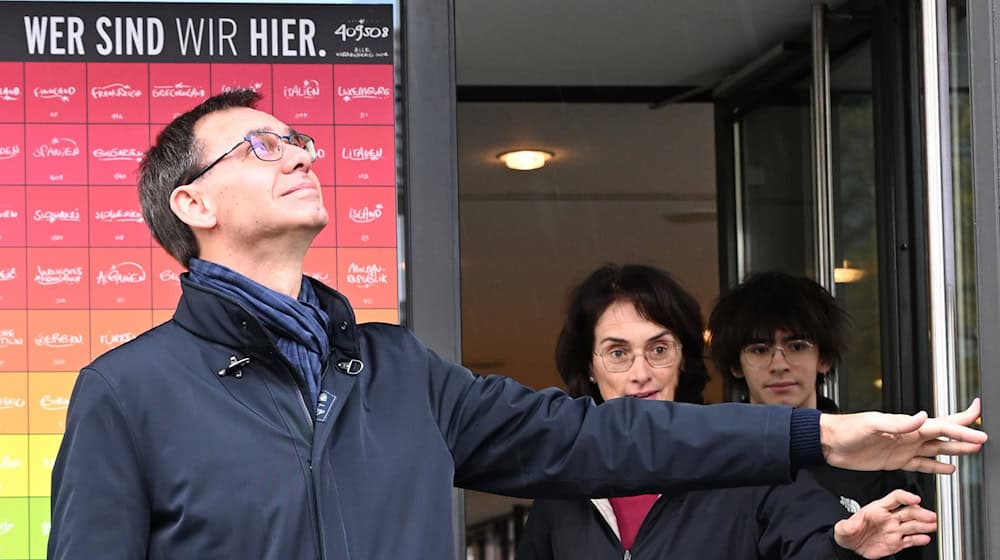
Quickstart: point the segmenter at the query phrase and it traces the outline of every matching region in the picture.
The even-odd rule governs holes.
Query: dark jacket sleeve
[[[52,526],[48,544],[48,559],[53,560],[75,560],[83,558],[100,558],[104,560],[132,560],[146,556],[150,514],[138,460],[134,437],[129,427],[120,401],[106,379],[93,369],[84,369],[78,378],[68,407],[66,430],[53,468],[51,498],[52,508]]]
[[[517,547],[515,558],[519,560],[554,560],[550,536],[552,531],[551,523],[551,516],[552,510],[547,507],[544,500],[536,500],[530,510]]]
[[[425,349],[431,405],[440,430],[454,457],[456,485],[489,492],[539,498],[606,497],[616,495],[669,492],[685,489],[782,483],[790,479],[789,439],[791,408],[732,404],[705,406],[621,398],[597,406],[590,398],[574,399],[555,389],[533,391],[504,376],[479,377]]]
[[[855,560],[863,558],[837,545],[833,536],[833,528],[836,523],[849,516],[837,499],[821,486],[808,471],[799,471],[794,482],[765,489],[757,516],[760,532],[758,551],[760,558],[780,558],[784,560],[828,559]]]

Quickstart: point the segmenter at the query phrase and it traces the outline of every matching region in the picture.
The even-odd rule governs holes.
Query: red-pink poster
[[[0,253],[0,560],[44,559],[48,532],[50,468],[65,427],[65,413],[78,370],[98,356],[170,317],[181,292],[180,279],[185,270],[153,240],[143,219],[136,188],[138,166],[164,124],[216,93],[239,87],[255,88],[263,97],[259,107],[315,139],[318,157],[314,165],[331,219],[306,256],[304,273],[342,291],[356,305],[358,320],[399,321],[396,187],[397,153],[393,6],[368,4],[10,2],[0,0]]]

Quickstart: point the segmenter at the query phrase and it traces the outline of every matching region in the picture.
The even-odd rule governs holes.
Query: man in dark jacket
[[[157,559],[440,559],[452,557],[451,486],[530,497],[575,497],[782,482],[798,468],[823,463],[868,470],[903,467],[932,472],[951,472],[933,456],[978,452],[986,436],[967,427],[979,415],[978,401],[966,412],[945,418],[876,414],[835,416],[787,408],[732,405],[709,407],[632,400],[597,407],[588,399],[572,399],[555,390],[534,392],[502,377],[480,377],[435,355],[401,327],[382,324],[357,325],[350,305],[338,292],[302,275],[303,258],[312,240],[328,220],[313,165],[314,140],[253,107],[258,95],[239,89],[216,96],[178,118],[162,131],[140,167],[140,195],[144,216],[158,242],[191,272],[182,277],[183,293],[173,319],[94,361],[80,372],[69,407],[66,431],[53,473],[50,559]],[[648,447],[632,445],[636,441],[657,441]]]
[[[711,353],[721,371],[727,372],[743,401],[757,404],[784,405],[821,410],[825,413],[839,413],[837,403],[819,393],[825,377],[832,373],[846,351],[850,320],[849,314],[829,292],[811,279],[778,272],[754,274],[722,297],[711,313],[709,329],[712,334]],[[918,495],[923,494],[913,474],[899,471],[858,472],[820,465],[810,468],[811,473],[821,485],[838,497],[844,508],[851,513],[897,489],[903,489]],[[923,547],[897,552],[898,560],[915,560],[923,557]]]

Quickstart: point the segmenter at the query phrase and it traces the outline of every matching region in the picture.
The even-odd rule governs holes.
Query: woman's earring
[[[590,375],[589,380],[591,383],[596,383],[596,382],[593,376],[591,376]]]

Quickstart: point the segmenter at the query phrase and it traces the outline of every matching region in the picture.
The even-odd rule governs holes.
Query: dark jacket
[[[637,560],[725,559],[730,560],[792,560],[855,559],[862,558],[836,545],[833,539],[832,526],[848,514],[807,472],[801,472],[794,483],[767,487],[762,486],[691,492],[660,496],[641,525],[632,549],[624,551],[614,514],[607,500],[536,500],[531,509],[516,554],[517,560],[610,560],[623,558]]]
[[[81,372],[71,397],[64,439],[53,471],[49,560],[167,560],[445,559],[453,557],[452,486],[530,497],[569,497],[702,487],[783,482],[789,478],[789,408],[725,405],[707,407],[624,399],[597,407],[590,399],[572,399],[555,390],[536,392],[500,376],[481,377],[438,357],[403,328],[382,324],[357,325],[345,298],[320,283],[313,284],[330,319],[331,352],[321,381],[324,398],[318,411],[307,408],[301,381],[258,322],[240,304],[212,290],[192,284],[182,276],[182,296],[173,319],[95,360]]]

